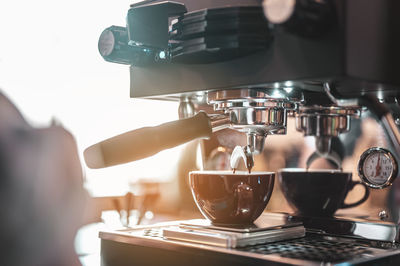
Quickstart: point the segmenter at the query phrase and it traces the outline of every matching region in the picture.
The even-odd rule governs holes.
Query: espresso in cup
[[[204,216],[214,224],[235,225],[241,225],[252,224],[261,214],[264,210],[271,196],[274,184],[274,178],[275,174],[271,172],[252,172],[252,173],[237,171],[234,173],[231,171],[194,171],[189,173],[189,182],[193,197],[199,209]]]
[[[296,210],[298,215],[307,216],[332,216],[338,209],[354,207],[366,201],[369,195],[369,190],[364,184],[359,181],[352,181],[352,173],[344,172],[337,170],[315,170],[295,169],[282,169],[277,173],[282,190],[289,204]],[[365,189],[364,195],[359,201],[349,204],[344,203],[346,197],[349,191],[353,189],[357,185],[362,185]]]

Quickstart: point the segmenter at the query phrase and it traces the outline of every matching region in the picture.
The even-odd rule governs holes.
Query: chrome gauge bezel
[[[376,189],[382,189],[392,185],[398,173],[398,166],[397,161],[393,154],[388,150],[384,148],[376,147],[372,147],[365,151],[360,157],[360,159],[358,165],[358,174],[362,182],[369,187]],[[375,184],[373,183],[365,176],[363,168],[366,159],[372,154],[377,152],[382,153],[390,159],[392,164],[393,164],[393,169],[390,176],[389,177],[385,183],[381,184]]]

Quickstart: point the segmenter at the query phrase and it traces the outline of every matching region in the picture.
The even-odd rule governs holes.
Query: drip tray
[[[233,248],[253,245],[265,243],[270,243],[284,240],[288,240],[305,236],[305,228],[301,222],[293,222],[286,219],[281,219],[281,217],[268,217],[271,219],[260,219],[254,224],[247,226],[240,226],[214,225],[204,219],[192,220],[180,223],[179,226],[170,228],[163,229],[163,238],[170,240],[175,240],[228,248]]]
[[[353,242],[346,239],[339,239],[312,234],[308,234],[304,237],[287,241],[281,241],[273,243],[269,243],[235,248],[234,250],[248,253],[281,256],[279,257],[298,259],[308,261],[320,262],[341,263],[355,259],[370,258],[380,254],[384,253],[386,249],[382,249],[374,248],[365,244]],[[163,237],[163,228],[157,228],[153,229],[148,229],[143,231],[143,235],[146,236],[162,239]]]
[[[359,258],[367,258],[372,256],[378,251],[365,245],[329,240],[317,236],[309,235],[306,237],[298,239],[264,245],[259,245],[242,248],[238,248],[238,250],[260,254],[268,254],[266,255],[274,254],[283,257],[312,261],[336,263],[337,262],[342,262]]]
[[[234,246],[224,245],[215,246],[205,242],[196,242],[183,239],[169,239],[163,236],[163,232],[178,229],[188,225],[193,226],[193,220],[180,221],[106,232],[99,232],[102,240],[102,259],[105,265],[115,265],[123,261],[127,266],[132,259],[139,265],[215,265],[276,265],[280,264],[291,265],[324,265],[341,264],[358,265],[367,264],[400,265],[400,250],[398,244],[390,241],[381,241],[330,235],[310,230],[306,231],[305,236],[291,237],[290,239],[261,243],[257,241],[249,241],[250,245],[243,246],[239,245]],[[279,216],[269,214],[263,218],[267,220],[274,218],[279,220]],[[252,228],[249,234],[260,233],[260,228]],[[204,225],[201,230],[215,230],[212,226]],[[289,228],[301,228],[300,224],[292,223]],[[284,225],[276,228],[287,229]],[[237,233],[244,229],[235,229]],[[264,228],[261,232],[265,232]]]

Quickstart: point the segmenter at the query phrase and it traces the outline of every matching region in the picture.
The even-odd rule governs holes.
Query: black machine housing
[[[264,50],[242,57],[217,63],[201,64],[164,63],[130,67],[130,96],[136,98],[179,99],[183,95],[190,96],[202,91],[237,88],[257,88],[279,86],[289,81],[294,88],[314,92],[321,92],[323,82],[329,82],[337,98],[355,98],[370,94],[391,103],[399,95],[400,75],[397,65],[400,60],[400,15],[400,2],[395,0],[325,0],[331,7],[332,16],[330,23],[322,33],[315,36],[305,36],[299,28],[292,28],[288,25],[272,25],[273,40],[269,47]],[[204,1],[182,0],[189,12],[197,9],[239,5],[261,5],[261,1]],[[315,93],[309,93],[311,102]],[[305,25],[300,22],[296,25]]]

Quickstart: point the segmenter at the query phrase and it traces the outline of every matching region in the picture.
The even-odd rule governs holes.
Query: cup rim
[[[299,173],[303,174],[307,173],[316,174],[352,174],[351,172],[347,172],[341,171],[338,169],[311,169],[307,170],[304,168],[283,168],[276,171],[279,173]]]
[[[258,171],[257,171],[249,173],[246,171],[236,171],[234,174],[232,170],[194,170],[196,171],[191,171],[190,170],[189,175],[195,174],[202,175],[219,175],[242,176],[244,175],[251,176],[270,175],[274,175],[275,173],[276,172]]]

